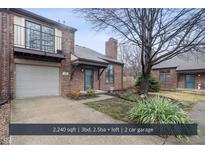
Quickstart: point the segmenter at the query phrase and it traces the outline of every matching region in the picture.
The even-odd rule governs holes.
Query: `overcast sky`
[[[62,24],[64,20],[66,25],[76,28],[77,30],[75,38],[75,43],[79,45],[87,47],[95,50],[99,52],[104,54],[105,52],[105,41],[107,41],[109,37],[112,37],[112,34],[108,34],[108,32],[97,32],[93,30],[92,29],[92,25],[88,23],[83,19],[78,17],[73,11],[73,9],[35,9],[31,8],[33,9],[26,9],[32,12],[36,13],[43,16],[56,21],[60,20],[60,21]]]

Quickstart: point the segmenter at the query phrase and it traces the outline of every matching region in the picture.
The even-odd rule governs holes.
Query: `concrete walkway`
[[[59,97],[47,97],[26,99],[18,100],[14,100],[12,103],[12,111],[11,122],[14,123],[122,123],[122,122],[114,119],[83,104],[90,101],[94,101],[107,99],[112,98],[112,96],[100,95],[100,97],[92,99],[86,100],[77,101],[73,101],[67,98]],[[155,136],[11,136],[10,141],[11,144],[163,144],[163,139],[159,137]]]
[[[205,144],[205,102],[200,102],[196,104],[193,108],[191,113],[191,117],[198,125],[198,134],[197,136],[193,136],[191,139],[191,144]]]

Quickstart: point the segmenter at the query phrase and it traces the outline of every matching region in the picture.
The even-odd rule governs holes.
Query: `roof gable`
[[[75,47],[75,51],[74,55],[79,58],[94,61],[92,60],[104,63],[108,63],[111,62],[116,63],[123,64],[123,63],[117,60],[110,58],[109,58],[102,54],[96,51],[89,48],[77,45]]]

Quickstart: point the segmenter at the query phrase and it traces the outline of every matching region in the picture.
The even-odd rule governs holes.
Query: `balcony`
[[[14,51],[18,53],[22,53],[27,55],[31,55],[35,56],[36,55],[49,57],[64,58],[64,56],[62,50],[62,37],[55,35],[55,33],[54,29],[49,28],[45,27],[40,27],[38,30],[35,26],[25,27],[19,25],[15,25],[14,23]]]

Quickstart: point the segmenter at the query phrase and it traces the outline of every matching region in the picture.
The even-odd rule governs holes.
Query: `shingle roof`
[[[205,69],[205,53],[200,53],[200,55],[196,56],[190,53],[184,53],[186,54],[179,55],[173,58],[163,62],[154,66],[153,69],[167,68],[176,67],[176,70],[180,71],[185,70],[192,70]]]
[[[97,61],[105,63],[111,62],[116,63],[123,64],[123,63],[117,60],[110,58],[109,58],[102,54],[96,51],[89,48],[77,45],[76,44],[75,49],[74,55],[78,57],[79,58],[84,59]]]

